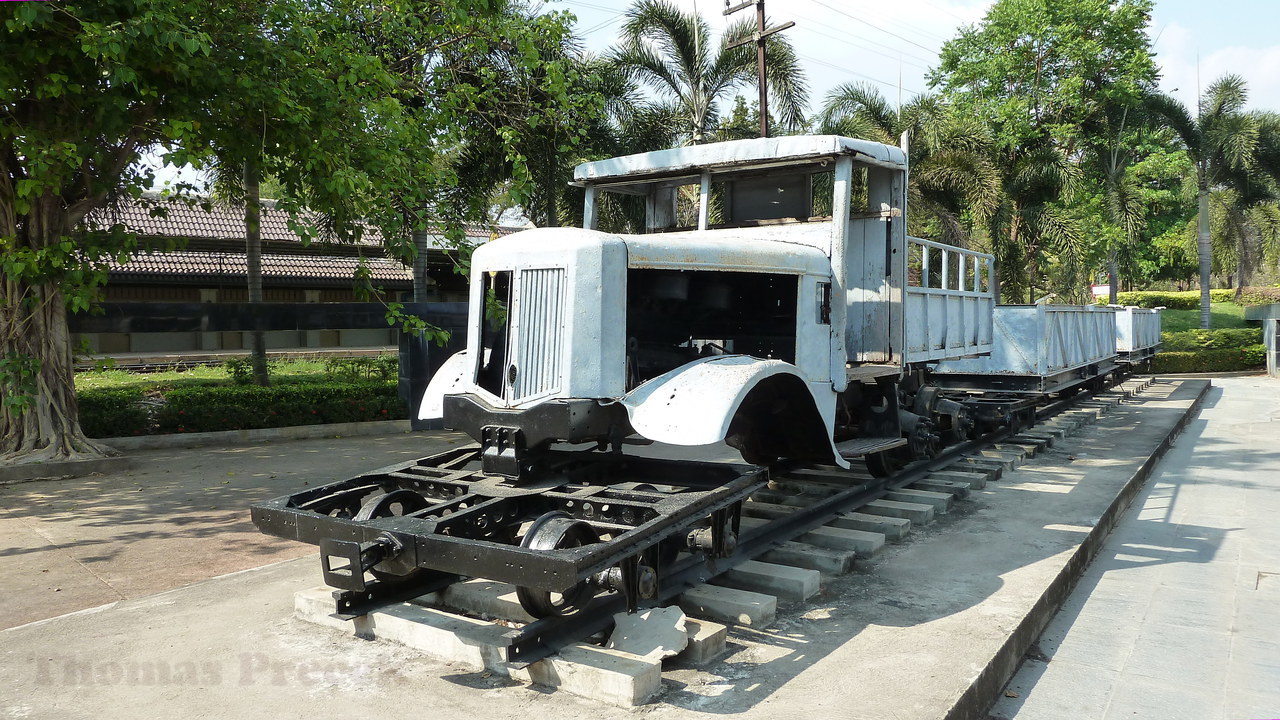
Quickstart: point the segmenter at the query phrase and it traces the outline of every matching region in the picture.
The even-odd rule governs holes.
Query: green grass
[[[117,389],[136,388],[146,390],[166,390],[179,387],[234,385],[227,369],[222,366],[196,366],[189,369],[144,373],[108,369],[80,372],[75,375],[76,390]],[[322,361],[299,360],[284,362],[273,362],[270,366],[270,374],[273,384],[284,384],[318,382],[330,379]]]
[[[1211,329],[1218,329],[1251,327],[1244,321],[1244,307],[1233,303],[1211,303]],[[1167,309],[1162,312],[1161,319],[1161,326],[1162,332],[1178,332],[1200,328],[1200,309],[1185,310]]]

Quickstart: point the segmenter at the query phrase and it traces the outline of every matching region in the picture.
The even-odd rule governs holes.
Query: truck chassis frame
[[[480,471],[482,447],[472,445],[366,473],[356,477],[252,505],[253,523],[264,533],[320,546],[324,582],[341,590],[335,594],[337,615],[354,618],[376,604],[438,590],[465,577],[482,577],[536,592],[559,593],[592,581],[618,591],[631,611],[654,592],[652,586],[676,551],[693,551],[705,559],[731,554],[739,528],[741,501],[767,484],[768,471],[761,467],[712,462],[675,461],[604,452],[547,450],[542,456],[543,480],[517,482]],[[541,518],[557,516],[600,539],[574,547],[533,548],[516,543],[519,532],[532,533]]]

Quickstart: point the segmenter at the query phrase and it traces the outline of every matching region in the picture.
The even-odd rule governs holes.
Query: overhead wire
[[[936,50],[926,46],[911,39],[888,30],[847,12],[839,9],[819,0],[811,0],[817,5],[868,26],[885,34],[908,43],[934,55],[938,54]]]
[[[857,77],[862,78],[895,89],[899,88],[917,95],[923,94],[922,91],[900,85],[896,82],[885,81],[881,79],[826,61],[804,54],[797,54],[801,57],[815,64],[822,66]]]
[[[915,56],[899,52],[895,54],[875,49],[814,28],[808,25],[798,25],[797,28],[843,43],[851,47],[868,52],[927,71],[930,67],[906,59],[924,60]]]
[[[610,7],[595,4],[581,0],[559,0],[570,5],[575,5],[586,8],[612,13],[607,19],[594,25],[587,29],[579,31],[579,34],[584,37],[615,23],[625,15],[626,11],[617,11],[616,7]]]
[[[619,14],[585,30],[580,33],[584,37],[603,29],[617,22],[622,19],[623,14],[619,12]]]

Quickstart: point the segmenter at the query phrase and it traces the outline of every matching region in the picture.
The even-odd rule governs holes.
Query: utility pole
[[[761,138],[769,136],[765,41],[766,37],[794,26],[794,22],[789,21],[780,25],[765,29],[765,0],[746,0],[730,7],[731,0],[725,0],[726,9],[722,13],[727,16],[754,5],[756,9],[757,28],[753,34],[729,45],[726,50],[754,41],[757,46],[757,66],[759,82],[759,99],[760,133]]]

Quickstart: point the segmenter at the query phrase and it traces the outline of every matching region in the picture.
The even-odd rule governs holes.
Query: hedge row
[[[1179,332],[1162,333],[1162,352],[1193,352],[1209,349],[1224,349],[1241,348],[1262,343],[1262,328],[1230,328],[1212,330],[1196,329]]]
[[[149,434],[141,431],[150,424],[148,404],[141,388],[110,388],[110,389],[77,390],[77,402],[81,427],[89,437],[111,437],[123,435]]]
[[[1121,292],[1117,294],[1117,304],[1148,308],[1165,307],[1169,309],[1192,310],[1199,308],[1200,294],[1198,290],[1186,291],[1141,291]],[[1280,288],[1272,287],[1244,287],[1237,302],[1235,289],[1210,289],[1210,298],[1213,303],[1236,302],[1244,306],[1280,303]],[[1107,302],[1105,297],[1100,299],[1101,304]]]
[[[407,410],[399,399],[396,383],[354,383],[324,382],[267,387],[237,386],[180,387],[169,390],[160,397],[149,399],[139,390],[83,390],[79,395],[82,428],[90,437],[106,437],[251,429],[407,418]]]
[[[1164,307],[1170,309],[1190,310],[1199,308],[1200,298],[1200,291],[1134,291],[1117,293],[1117,304],[1149,308]],[[1234,290],[1228,289],[1210,289],[1210,296],[1211,302],[1229,302],[1234,300]],[[1102,297],[1099,302],[1105,304],[1108,298]]]
[[[1276,287],[1251,287],[1247,286],[1243,288],[1238,304],[1247,306],[1262,305],[1280,303],[1280,288]]]
[[[1160,352],[1154,357],[1152,371],[1156,373],[1217,372],[1237,371],[1255,368],[1265,363],[1265,345],[1258,344],[1240,348],[1202,350],[1194,352]]]

